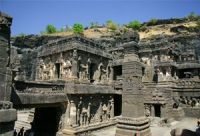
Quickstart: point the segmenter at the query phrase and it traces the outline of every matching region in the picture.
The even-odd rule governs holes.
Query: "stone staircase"
[[[15,121],[15,125],[14,130],[15,128],[18,133],[23,126],[24,128],[24,132],[27,130],[31,129],[31,127],[30,122],[31,122],[33,121],[35,109],[30,109],[32,110],[25,111],[21,111],[17,113],[18,119],[19,120]]]
[[[31,129],[31,126],[29,122],[27,121],[17,120],[15,123],[15,125],[14,130],[15,128],[18,133],[23,126],[24,128],[24,132],[27,130]]]

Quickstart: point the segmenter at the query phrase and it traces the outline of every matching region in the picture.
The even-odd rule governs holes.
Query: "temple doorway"
[[[114,95],[114,116],[120,116],[122,112],[122,95]]]
[[[155,117],[161,117],[161,105],[156,105],[158,104],[154,105],[155,113]]]
[[[56,132],[58,131],[60,116],[60,114],[58,108],[59,107],[47,107],[43,108],[36,108],[35,111],[34,119],[33,123],[32,128],[35,134],[33,135],[38,136],[56,136]]]

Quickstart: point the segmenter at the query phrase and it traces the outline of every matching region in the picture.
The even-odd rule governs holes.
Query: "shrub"
[[[43,30],[42,31],[41,29],[40,34],[45,34],[47,32]]]
[[[82,33],[84,29],[83,25],[79,23],[75,23],[72,28],[73,33]]]
[[[26,34],[22,32],[17,35],[18,36],[25,36]]]
[[[107,20],[106,22],[106,26],[111,29],[113,30],[117,30],[118,28],[117,23],[116,25],[113,21],[112,23],[112,20]]]
[[[109,25],[107,24],[112,23],[112,20],[106,20],[106,25]]]
[[[64,32],[65,30],[62,26],[60,29],[60,32]]]
[[[90,27],[93,28],[94,26],[94,22],[92,20],[90,23]]]
[[[199,18],[196,23],[200,28],[200,18]]]
[[[188,18],[191,22],[192,19],[193,21],[195,17],[194,12],[190,12],[189,16],[188,14]]]
[[[117,27],[120,28],[120,24],[118,22]]]
[[[122,32],[124,33],[128,31],[128,29],[124,23],[121,28]]]
[[[196,16],[195,17],[196,20],[200,19],[200,15],[198,15]]]
[[[155,19],[157,18],[150,18],[150,20],[148,22],[153,25],[155,24],[157,20]]]
[[[95,22],[95,27],[98,27],[98,22]]]
[[[128,23],[128,27],[132,28],[134,30],[139,30],[141,25],[141,23],[137,20],[133,20],[135,21],[131,21]]]
[[[46,32],[52,34],[50,33],[55,33],[56,31],[56,27],[50,24],[49,23],[46,27]]]
[[[147,29],[146,25],[142,26],[141,29],[140,27],[141,31],[146,31]]]

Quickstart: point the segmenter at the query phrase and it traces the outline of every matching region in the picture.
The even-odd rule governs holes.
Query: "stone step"
[[[29,122],[25,121],[23,121],[19,120],[15,122],[15,125],[14,130],[15,128],[18,133],[19,131],[23,126],[24,128],[24,132],[29,129],[31,129],[31,126]]]

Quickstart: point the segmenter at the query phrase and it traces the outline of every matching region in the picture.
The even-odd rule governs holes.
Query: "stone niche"
[[[78,135],[88,131],[98,129],[104,127],[105,127],[116,124],[114,116],[114,95],[102,95],[97,94],[93,95],[69,95],[69,102],[68,106],[66,110],[65,118],[66,122],[65,127],[60,134],[62,133],[66,135]]]

